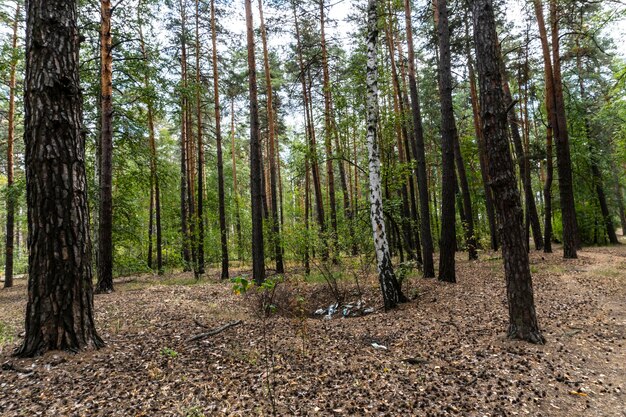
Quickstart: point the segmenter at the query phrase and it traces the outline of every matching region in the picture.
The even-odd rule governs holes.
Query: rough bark
[[[485,205],[490,235],[491,249],[496,252],[499,246],[493,196],[489,183],[487,168],[486,152],[482,130],[480,115],[479,100],[477,91],[473,60],[469,48],[469,33],[465,33],[468,38],[467,49],[467,59],[468,75],[470,86],[470,95],[473,115],[474,117],[474,127],[479,155],[479,162],[481,171],[481,175],[485,197]],[[469,28],[469,21],[466,26]]]
[[[148,124],[148,128],[150,155],[150,208],[148,262],[148,267],[152,269],[152,238],[154,227],[156,228],[156,240],[157,270],[159,275],[163,274],[162,237],[161,217],[160,186],[158,171],[154,119],[154,105],[152,97],[149,94],[146,100]],[[140,22],[139,26],[140,44],[143,59],[146,64],[148,63],[148,57],[145,44],[142,26]],[[150,87],[150,81],[147,71],[144,77],[144,87],[147,91]],[[153,218],[155,223],[153,226]]]
[[[420,105],[415,72],[415,61],[412,30],[410,0],[404,0],[405,14],[405,20],[407,35],[409,82],[413,125],[413,151],[417,166],[417,172],[420,213],[420,230],[422,250],[423,270],[423,274],[425,278],[430,278],[435,276],[433,256],[433,245],[430,218],[429,196],[428,185],[426,170],[426,164],[423,129],[422,125]]]
[[[552,59],[551,64],[552,79],[550,83],[552,88],[553,99],[552,103],[554,116],[553,132],[555,143],[559,181],[559,190],[563,236],[563,249],[565,258],[577,258],[577,249],[579,245],[573,189],[571,163],[568,134],[560,66],[558,16],[555,2],[550,0]],[[545,62],[550,61],[550,54],[547,43],[541,0],[534,0]]]
[[[319,0],[320,12],[320,43],[322,59],[324,106],[325,131],[324,140],[326,155],[326,170],[328,191],[329,213],[332,231],[331,240],[334,246],[333,251],[333,258],[334,260],[338,250],[338,237],[336,207],[336,201],[334,180],[333,159],[334,158],[332,146],[333,125],[331,107],[332,93],[331,93],[328,61],[325,34],[325,21],[324,0]]]
[[[188,188],[188,154],[187,147],[189,130],[188,125],[188,101],[185,93],[183,93],[181,99],[181,107],[180,112],[181,124],[180,163],[181,217],[182,250],[184,263],[183,268],[184,271],[190,271],[192,262],[191,252],[191,238],[189,225]],[[180,9],[181,27],[181,83],[184,91],[187,89],[187,65],[186,42],[186,13],[183,1],[181,0],[179,4]]]
[[[112,103],[112,43],[111,28],[112,8],[110,0],[101,0],[101,20],[100,37],[101,47],[100,51],[101,67],[101,94],[100,98],[101,114],[100,159],[100,185],[98,243],[98,279],[96,292],[105,293],[113,291],[113,280],[112,276],[113,256],[112,251],[113,247],[112,240],[112,161],[113,145],[112,140],[113,136],[112,125],[113,112]]]
[[[447,0],[437,0],[438,20],[437,24],[439,44],[439,81],[440,99],[442,120],[441,133],[442,164],[441,229],[439,271],[438,279],[447,282],[456,282],[455,269],[455,249],[456,245],[455,216],[455,174],[454,139],[457,134],[453,111],[452,96],[452,83],[449,36]]]
[[[62,0],[29,0],[27,4],[25,96],[25,155],[29,234],[28,299],[23,343],[15,352],[17,356],[28,357],[38,355],[50,350],[63,350],[76,351],[104,346],[97,333],[93,317],[93,298],[90,239],[85,167],[84,136],[82,118],[82,100],[79,77],[79,35],[77,25],[77,2]]]
[[[525,198],[525,203],[536,250],[543,250],[543,237],[541,233],[541,228],[531,184],[531,180],[530,171],[527,167],[528,156],[523,146],[521,136],[519,130],[519,122],[515,110],[511,109],[508,114],[508,120],[512,139],[518,162]],[[503,78],[503,89],[507,106],[512,106],[514,104],[504,68],[502,68]]]
[[[324,208],[321,186],[315,132],[312,112],[310,109],[310,82],[307,87],[307,73],[310,79],[310,73],[307,72],[302,55],[302,50],[298,16],[295,2],[291,1],[294,18],[296,36],[298,64],[300,72],[305,118],[306,131],[308,142],[308,158],[309,158],[316,204],[316,216],[322,240],[325,241],[324,235],[326,230]]]
[[[378,111],[377,60],[377,44],[378,30],[377,25],[378,17],[376,0],[369,0],[368,7],[367,67],[366,79],[367,89],[367,139],[369,162],[369,180],[370,214],[380,283],[385,309],[393,308],[404,300],[392,266],[384,220],[380,168],[380,154],[377,136]]]
[[[254,34],[251,0],[245,0],[246,23],[247,33],[247,42],[250,113],[250,178],[251,200],[252,224],[252,246],[253,278],[257,285],[261,285],[265,279],[263,228],[262,176],[261,167],[262,162],[261,157],[261,145],[259,135],[259,124],[256,69]]]
[[[236,152],[235,151],[235,133],[234,100],[234,96],[231,99],[231,151],[232,167],[233,189],[235,208],[235,228],[237,239],[238,260],[242,260],[243,256],[242,251],[242,244],[243,242],[241,225],[240,204],[240,198],[237,177]]]
[[[544,193],[544,253],[552,253],[552,198],[553,166],[553,134],[552,127],[548,126],[546,130],[546,176],[543,189]]]
[[[200,0],[196,0],[195,5],[195,85],[196,110],[197,136],[197,205],[196,218],[197,228],[197,253],[196,274],[201,276],[205,272],[204,249],[204,152],[203,128],[201,94],[202,90],[201,78],[200,57],[201,52],[199,34],[199,6]]]
[[[537,323],[528,254],[526,249],[522,207],[507,137],[507,110],[502,84],[502,77],[499,66],[500,58],[497,46],[496,26],[493,7],[491,0],[474,0],[473,9],[474,34],[480,90],[480,103],[483,132],[487,145],[490,185],[494,193],[499,224],[507,288],[507,296],[509,308],[509,322],[508,337],[518,339],[541,344],[545,342]]]
[[[229,279],[229,266],[228,239],[226,221],[225,196],[224,184],[223,161],[222,139],[221,128],[221,110],[219,92],[219,77],[217,51],[216,17],[215,12],[215,0],[211,0],[211,24],[212,46],[213,79],[214,99],[216,151],[217,157],[218,191],[218,204],[220,233],[221,255],[221,279]],[[233,159],[233,175],[236,176],[235,171]],[[234,133],[232,138],[234,146]]]
[[[268,134],[268,144],[269,188],[271,200],[271,219],[272,239],[274,244],[274,248],[276,265],[276,272],[280,274],[284,273],[283,252],[281,241],[281,236],[278,201],[276,157],[277,151],[276,147],[275,118],[273,104],[273,93],[270,64],[267,43],[267,35],[263,13],[262,0],[259,0],[260,31],[262,40],[263,57],[266,88],[267,104]]]
[[[5,269],[4,288],[9,288],[13,286],[14,232],[15,220],[16,192],[13,187],[14,181],[14,148],[15,126],[15,104],[16,84],[17,58],[18,24],[20,17],[21,4],[17,1],[12,30],[12,35],[11,50],[12,54],[10,64],[9,99],[7,143],[7,182],[6,217],[6,236],[5,259]]]

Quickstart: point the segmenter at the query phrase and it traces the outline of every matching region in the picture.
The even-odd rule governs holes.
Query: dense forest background
[[[243,5],[229,2],[127,0],[111,5],[112,113],[112,220],[113,274],[117,276],[157,270],[157,252],[162,253],[162,271],[193,268],[202,253],[209,265],[218,266],[222,260],[220,200],[224,202],[224,221],[229,261],[247,264],[251,258],[251,232],[247,68]],[[260,31],[258,4],[253,5],[256,39],[261,143],[263,156],[263,208],[267,265],[282,257],[290,268],[321,260],[328,244],[334,254],[373,254],[368,216],[365,99],[366,24],[363,3],[346,1],[330,4],[302,1],[264,3],[264,27]],[[585,245],[603,244],[612,240],[606,222],[623,227],[626,148],[626,68],[623,54],[624,6],[620,1],[554,1],[544,4],[548,33],[553,17],[557,17],[560,62],[571,153],[574,199],[580,242]],[[512,146],[525,207],[528,234],[537,242],[548,224],[553,229],[547,239],[559,242],[563,239],[558,171],[554,169],[550,197],[547,174],[556,152],[545,146],[550,124],[546,109],[544,65],[534,2],[496,1],[502,54],[511,97],[515,103],[510,114],[518,128]],[[379,135],[385,206],[392,252],[403,262],[415,259],[416,242],[406,239],[405,229],[418,230],[418,191],[412,174],[416,163],[404,141],[411,118],[408,96],[404,4],[390,0],[381,5],[379,61],[380,114]],[[458,169],[456,238],[460,249],[495,247],[497,239],[490,225],[489,191],[485,184],[480,138],[475,123],[474,61],[469,10],[464,1],[450,1],[449,16],[454,111],[462,169]],[[27,264],[23,130],[24,16],[21,2],[1,2],[0,151],[4,156],[12,145],[13,159],[2,158],[0,179],[6,204],[0,205],[1,232],[6,236],[9,200],[14,200],[15,274],[24,274]],[[437,71],[439,62],[436,7],[431,2],[416,2],[412,7],[416,75],[421,110],[430,219],[436,251],[440,234],[442,187],[441,118]],[[92,239],[96,248],[99,241],[100,170],[102,127],[102,4],[80,2],[81,62]],[[216,141],[216,92],[221,112],[221,172]],[[187,225],[181,231],[181,210],[187,211]],[[6,238],[2,238],[1,260],[4,265]],[[265,75],[266,67],[271,75],[271,91]],[[15,97],[14,111],[10,109],[10,95]],[[181,149],[187,152],[181,167]],[[321,23],[327,26],[322,39]],[[473,222],[470,237],[466,226]]]

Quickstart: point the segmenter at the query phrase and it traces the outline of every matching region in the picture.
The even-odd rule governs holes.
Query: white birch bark
[[[379,279],[386,309],[395,307],[400,300],[401,295],[399,286],[393,270],[384,221],[380,166],[380,154],[377,137],[378,107],[377,64],[377,38],[378,34],[377,21],[377,0],[369,0],[368,7],[367,67],[366,75],[367,95],[367,140],[369,159],[369,182],[370,214],[379,275]]]

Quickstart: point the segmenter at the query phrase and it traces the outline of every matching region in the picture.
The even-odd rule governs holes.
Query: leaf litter
[[[323,284],[283,283],[304,295],[317,294],[306,315],[279,314],[266,318],[251,313],[250,300],[233,294],[231,285],[209,277],[196,285],[176,285],[191,282],[186,274],[171,275],[166,286],[157,277],[143,276],[118,281],[116,293],[95,296],[96,321],[107,346],[101,350],[74,354],[54,351],[36,359],[17,359],[10,356],[23,331],[26,287],[23,281],[14,288],[0,292],[0,321],[13,333],[0,344],[0,416],[151,416],[276,415],[479,416],[620,416],[626,409],[626,247],[583,249],[578,260],[563,260],[559,254],[531,253],[539,324],[549,343],[538,346],[506,339],[507,309],[501,260],[491,261],[486,253],[479,262],[469,262],[459,253],[457,284],[451,285],[414,277],[406,280],[407,292],[416,291],[416,299],[391,312],[383,312],[375,277],[363,277],[359,309],[375,308],[368,314],[342,319],[344,306],[335,305],[334,320],[324,320],[330,309],[319,316],[313,314],[323,298]],[[188,343],[191,337],[241,321],[215,334]]]

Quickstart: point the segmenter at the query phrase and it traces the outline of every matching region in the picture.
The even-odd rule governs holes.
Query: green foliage
[[[170,359],[174,359],[178,357],[178,352],[168,347],[165,347],[161,349],[160,353],[161,355]]]

